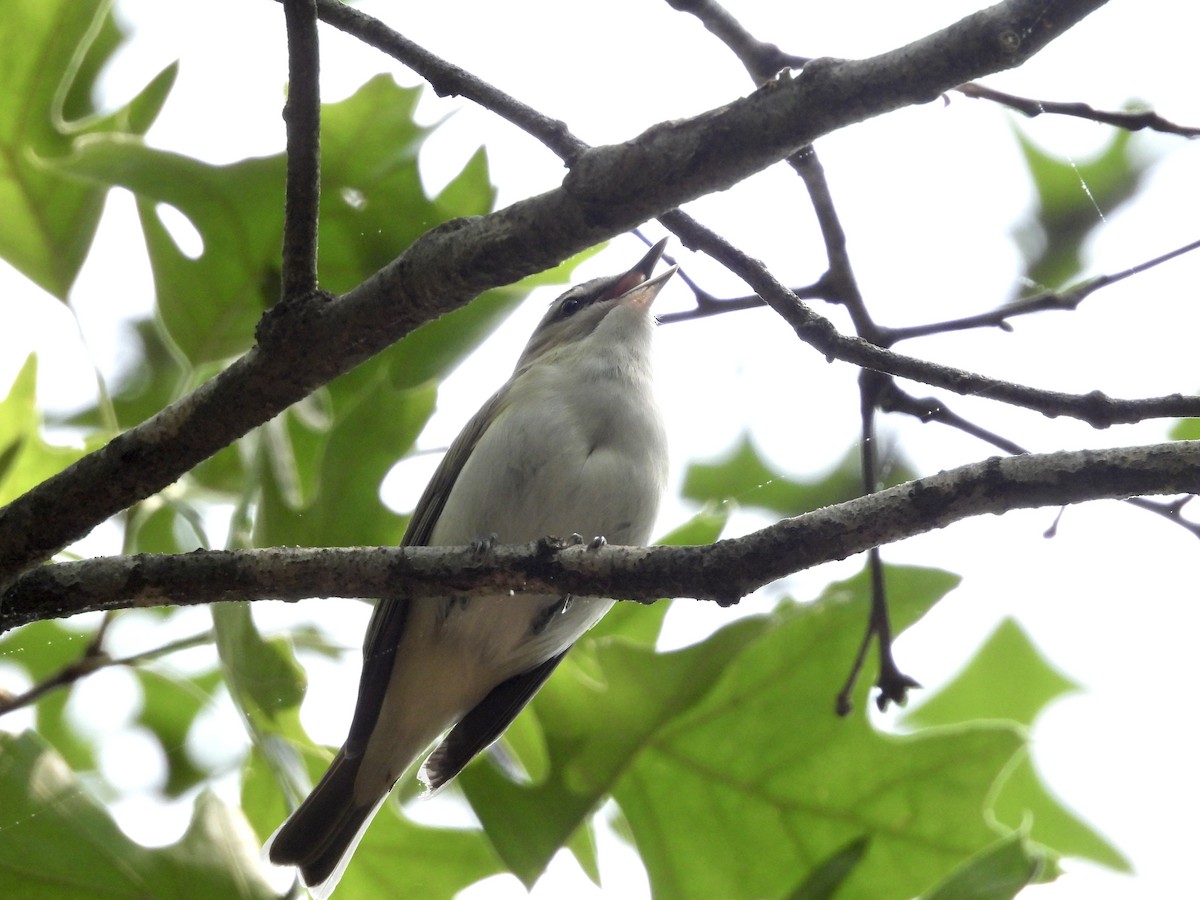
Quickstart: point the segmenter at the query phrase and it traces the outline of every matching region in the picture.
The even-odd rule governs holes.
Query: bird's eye
[[[564,319],[568,318],[580,310],[585,304],[585,298],[578,296],[573,296],[564,300],[559,312],[559,318]]]

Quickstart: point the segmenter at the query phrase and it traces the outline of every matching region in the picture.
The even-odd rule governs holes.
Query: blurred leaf
[[[451,900],[464,888],[482,879],[505,871],[486,838],[478,829],[436,828],[414,824],[396,812],[389,802],[380,812],[355,852],[354,861],[338,886],[337,900],[376,900],[383,897],[411,897],[423,900]]]
[[[172,340],[193,366],[219,361],[245,352],[252,345],[255,325],[264,310],[278,298],[271,285],[278,275],[282,213],[281,202],[284,165],[281,156],[244,160],[228,166],[217,166],[116,138],[89,142],[70,158],[57,162],[60,170],[110,185],[126,187],[134,192],[155,281],[158,313]],[[159,210],[162,204],[185,216],[199,234],[204,247],[194,260],[180,249],[165,224],[173,214]]]
[[[309,790],[311,782],[302,770],[301,756],[317,751],[299,722],[299,707],[307,686],[307,675],[295,657],[290,643],[284,638],[263,639],[251,615],[251,604],[244,602],[211,604],[217,648],[225,683],[235,706],[241,714],[254,748],[271,772],[277,784],[291,795]]]
[[[281,639],[264,639],[254,623],[249,602],[227,602],[211,604],[218,651],[225,675],[225,681],[236,704],[255,730],[270,733],[282,730],[280,716],[295,713],[303,697],[306,684],[306,673],[297,662],[287,642]]]
[[[712,463],[691,462],[685,475],[681,496],[703,502],[736,501],[739,505],[757,507],[785,516],[791,516],[858,497],[863,493],[858,452],[851,448],[834,470],[814,481],[796,481],[771,468],[758,452],[749,435],[743,435],[736,447],[722,459]],[[885,488],[914,478],[907,464],[895,459],[888,468]]]
[[[1010,618],[1001,622],[962,671],[944,688],[901,716],[900,723],[909,728],[923,728],[958,724],[981,718],[1007,719],[1029,727],[1037,714],[1056,698],[1079,690],[1079,686],[1050,665],[1031,642],[1016,621]]]
[[[1152,160],[1148,153],[1134,153],[1133,133],[1115,128],[1111,142],[1098,156],[1084,161],[1053,156],[1039,148],[1020,130],[1015,130],[1037,197],[1037,206],[1032,218],[1018,229],[1016,237],[1025,257],[1025,277],[1032,290],[1063,288],[1081,274],[1081,247],[1094,230],[1137,192]]]
[[[407,897],[451,900],[463,887],[504,870],[479,829],[443,829],[415,824],[398,812],[395,800],[389,800],[375,817],[337,889],[337,900],[376,900],[383,897]],[[282,801],[272,763],[255,748],[248,759],[242,778],[242,804],[263,839],[275,831],[289,812]],[[310,746],[304,748],[304,762],[313,779],[321,775],[332,757],[328,751]]]
[[[121,355],[118,376],[108,386],[112,408],[120,428],[130,428],[148,419],[192,386],[189,382],[190,372],[170,343],[158,321],[143,319],[127,324],[118,348]],[[95,405],[67,419],[69,424],[98,429],[106,425]]]
[[[713,686],[641,740],[639,752],[613,792],[630,822],[656,894],[695,897],[759,897],[779,894],[855,839],[868,838],[871,847],[837,896],[844,898],[916,895],[943,876],[965,856],[993,842],[998,834],[982,812],[993,786],[1022,744],[1021,731],[989,722],[899,740],[873,731],[862,714],[842,721],[831,712],[847,662],[853,657],[869,602],[868,578],[863,574],[829,587],[814,605],[784,607],[766,619],[731,662],[722,661]],[[896,628],[909,626],[955,583],[953,576],[938,572],[889,568],[888,579]],[[635,687],[609,683],[615,702]],[[650,673],[639,672],[631,680],[645,686],[658,682]],[[862,679],[855,708],[864,708],[868,687]],[[703,820],[705,829],[687,827]]]
[[[168,773],[164,792],[171,797],[178,797],[185,791],[200,784],[211,774],[195,765],[186,750],[187,736],[199,712],[207,707],[222,679],[220,672],[214,671],[191,677],[168,676],[143,667],[136,667],[132,669],[142,686],[143,702],[136,721],[148,728],[158,741],[167,761]]]
[[[132,541],[125,551],[131,553],[152,553],[161,554],[184,553],[210,546],[203,530],[203,520],[194,508],[173,498],[164,498],[161,503],[142,504],[135,508],[129,528],[132,534]]]
[[[240,800],[244,812],[261,841],[265,841],[281,824],[291,811],[285,800],[288,790],[295,787],[292,808],[300,802],[313,783],[305,768],[299,765],[303,753],[320,752],[320,765],[327,767],[333,754],[309,744],[302,744],[291,757],[297,764],[297,771],[290,772],[286,778],[281,779],[278,766],[282,754],[265,752],[253,744],[242,767]]]
[[[59,900],[93,897],[169,900],[202,897],[243,898],[275,898],[260,871],[257,841],[244,819],[208,794],[201,795],[187,833],[177,844],[151,851],[128,839],[70,770],[63,759],[30,732],[20,736],[0,734],[0,856],[0,878],[6,896]]]
[[[34,685],[44,682],[81,658],[94,637],[94,631],[78,629],[62,621],[35,621],[0,637],[0,659],[25,670]],[[66,719],[65,710],[73,688],[64,685],[43,695],[34,706],[35,722],[38,733],[63,756],[76,771],[88,771],[96,768],[95,749],[90,740],[78,734]]]
[[[665,655],[620,639],[579,645],[532,703],[550,749],[551,769],[543,782],[517,785],[487,763],[471,764],[458,779],[501,857],[529,885],[611,789],[626,814],[658,896],[734,897],[776,895],[794,886],[798,876],[862,835],[882,844],[885,855],[903,851],[924,859],[925,887],[967,854],[997,837],[979,813],[995,779],[1022,744],[1018,733],[992,724],[933,739],[902,741],[874,733],[863,720],[841,721],[831,713],[846,661],[852,658],[866,606],[865,577],[831,587],[820,601],[807,606],[789,605],[772,614],[739,620],[698,645]],[[952,586],[956,579],[943,573],[889,568],[897,628],[906,627]],[[862,866],[880,873],[872,855]],[[764,867],[764,857],[781,862]]]
[[[788,895],[788,900],[831,900],[836,897],[841,887],[849,876],[860,863],[869,847],[869,841],[865,838],[856,838],[815,867],[801,885]]]
[[[1025,887],[1041,880],[1046,861],[1035,848],[1028,846],[1025,836],[1018,831],[1014,831],[973,856],[924,897],[924,900],[1011,900]]]
[[[676,601],[664,599],[649,605],[633,602],[620,602],[588,633],[585,640],[621,637],[653,646],[657,640],[669,608]],[[654,542],[666,546],[691,546],[711,544],[719,539],[728,519],[728,506],[706,506],[689,520]]]
[[[1080,688],[1050,665],[1015,621],[1009,619],[1002,622],[967,665],[945,688],[902,717],[901,724],[907,727],[925,728],[956,725],[984,718],[1008,720],[1029,728],[1042,709],[1055,700]],[[1012,828],[1027,828],[1031,838],[1061,854],[1085,858],[1120,871],[1130,871],[1129,863],[1112,845],[1062,805],[1049,792],[1035,770],[1027,754],[1019,756],[993,801],[996,820]]]
[[[650,605],[631,602],[617,603],[601,621],[579,641],[583,645],[614,638],[630,640],[651,646],[657,641],[663,622],[672,602],[665,599]],[[513,755],[526,775],[536,784],[546,780],[551,765],[548,748],[537,711],[530,706],[502,734],[501,744],[505,751]],[[655,543],[666,545],[690,545],[711,543],[718,539],[728,517],[723,510],[707,508]],[[576,834],[572,843],[586,849],[591,845],[590,828]],[[565,665],[572,666],[586,651],[576,648]],[[589,859],[581,858],[579,864],[587,866]]]
[[[313,497],[299,508],[289,503],[286,466],[292,462],[282,441],[272,454],[272,477],[266,479],[256,522],[256,545],[349,546],[398,544],[406,522],[384,505],[379,492],[384,477],[400,457],[409,452],[433,411],[436,392],[433,385],[410,390],[395,390],[390,385],[388,353],[371,360],[328,385],[332,425],[326,432],[316,432],[289,413],[284,415],[293,449],[301,448],[318,473]]]
[[[574,256],[554,268],[528,277],[517,283],[494,289],[481,295],[466,306],[426,323],[400,342],[392,366],[393,385],[397,388],[416,387],[434,379],[441,380],[466,358],[519,303],[536,287],[565,284],[578,265],[602,249],[602,244]],[[469,165],[459,180],[463,180],[475,170]],[[497,377],[495,388],[501,387],[502,379]]]
[[[4,456],[4,465],[0,472],[0,506],[3,506],[82,457],[87,449],[51,445],[42,437],[42,416],[36,398],[37,370],[37,358],[31,355],[26,360],[7,395],[0,403],[0,451]]]
[[[62,172],[128,188],[135,193],[155,279],[160,315],[175,343],[194,365],[226,359],[246,351],[253,341],[255,324],[264,310],[278,299],[284,163],[282,154],[215,166],[115,137],[88,141],[69,158],[55,162]],[[399,88],[388,76],[373,78],[348,99],[322,108],[321,286],[335,293],[345,292],[391,260],[425,230],[449,216],[474,214],[489,209],[493,196],[483,159],[474,160],[447,190],[449,194],[431,201],[423,195],[415,155],[429,130],[415,125],[410,116],[420,90]],[[204,247],[194,259],[182,251],[164,223],[163,204],[182,214],[199,235]]]
[[[1026,753],[1020,757],[1000,785],[997,794],[993,799],[993,815],[997,822],[1010,828],[1027,828],[1031,839],[1053,850],[1055,857],[1068,856],[1086,859],[1120,872],[1132,873],[1133,867],[1119,850],[1065,806],[1045,784]]]
[[[568,842],[567,846],[585,874],[595,885],[600,886],[601,880],[595,832],[590,819],[585,826],[578,829]]]
[[[1169,435],[1172,440],[1200,440],[1200,418],[1191,418],[1187,419],[1183,419],[1176,423],[1171,430]]]
[[[93,637],[95,632],[70,627],[62,620],[43,620],[25,625],[11,631],[0,637],[0,655],[6,663],[23,668],[33,682],[41,682],[80,658]]]
[[[346,100],[322,107],[322,141],[321,254],[320,277],[322,286],[336,294],[345,292],[391,261],[425,231],[448,218],[489,211],[494,195],[483,164],[483,178],[473,180],[460,210],[445,212],[424,195],[417,164],[417,153],[432,128],[418,126],[411,120],[422,89],[398,87],[390,76],[379,75],[364,84]],[[275,206],[280,206],[282,180],[276,185]]]
[[[173,85],[177,67],[169,65],[121,110],[98,117],[91,103],[98,71],[108,61],[124,37],[114,23],[107,0],[8,0],[0,20],[0,46],[4,47],[0,69],[0,188],[0,255],[54,297],[65,299],[90,247],[108,189],[63,176],[47,161],[68,154],[81,141],[97,135],[142,135],[154,121]]]

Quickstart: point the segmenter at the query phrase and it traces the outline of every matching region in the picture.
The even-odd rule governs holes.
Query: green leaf
[[[833,586],[815,605],[789,605],[770,615],[738,620],[699,645],[664,655],[620,639],[579,645],[532,703],[550,750],[551,769],[542,781],[516,785],[493,766],[481,762],[469,766],[458,779],[501,857],[528,885],[611,790],[635,835],[657,895],[730,897],[780,894],[855,838],[870,836],[873,849],[855,883],[880,876],[876,854],[911,853],[922,864],[909,866],[913,892],[936,881],[966,854],[992,842],[997,835],[981,814],[986,795],[1021,744],[1020,732],[993,724],[921,741],[899,741],[873,732],[863,720],[841,721],[831,712],[840,677],[853,655],[866,608],[866,578]],[[951,575],[917,570],[889,569],[897,629],[911,623],[955,582]]]
[[[0,506],[7,504],[33,487],[61,471],[87,453],[86,448],[75,448],[49,444],[42,436],[42,417],[36,398],[37,366],[36,357],[31,355],[26,360],[6,397],[0,401],[0,451],[4,457],[4,464],[0,471]]]
[[[997,834],[982,812],[995,782],[1022,746],[1022,731],[991,722],[899,740],[873,731],[863,716],[840,720],[832,714],[833,699],[855,650],[868,607],[868,579],[863,575],[830,587],[816,604],[781,608],[729,661],[721,659],[712,688],[645,736],[641,751],[613,791],[632,827],[656,895],[698,897],[756,897],[780,894],[856,838],[869,838],[871,849],[848,879],[838,897],[913,896],[942,877],[965,856],[993,842]],[[895,625],[901,629],[920,617],[955,581],[944,573],[888,569]],[[643,686],[656,683],[643,672],[634,676]],[[858,690],[861,710],[868,686]]]
[[[658,639],[664,619],[673,602],[664,599],[650,605],[628,602],[619,603],[589,632],[587,639],[595,640],[604,638],[621,637],[652,646]],[[668,546],[703,545],[710,544],[718,540],[728,520],[728,505],[706,505],[700,512],[668,534],[658,539],[655,543]]]
[[[367,831],[337,889],[337,900],[375,900],[382,897],[444,898],[451,900],[459,891],[478,880],[504,871],[479,829],[447,829],[418,825],[402,815],[393,799],[385,803]],[[274,764],[256,748],[251,753],[243,770],[242,804],[263,839],[275,831],[289,812],[282,801]],[[304,760],[313,776],[319,778],[331,759],[328,751],[310,746],[304,748]]]
[[[299,722],[299,706],[307,686],[306,673],[296,660],[289,642],[282,638],[263,639],[254,622],[249,602],[213,603],[210,608],[213,619],[218,653],[226,686],[235,705],[241,713],[254,746],[262,755],[279,785],[291,794],[307,789],[308,781],[299,770],[301,755],[315,750]]]
[[[923,900],[1010,900],[1024,888],[1041,880],[1047,861],[1037,849],[1031,846],[1019,831],[1014,831],[973,856],[929,893]]]
[[[251,604],[242,601],[211,604],[218,652],[225,675],[225,682],[235,702],[256,731],[268,733],[284,730],[280,718],[295,713],[303,697],[306,684],[306,673],[296,660],[287,642],[281,639],[263,639],[251,615]]]
[[[379,492],[384,476],[415,442],[434,409],[436,390],[432,385],[410,390],[394,390],[390,384],[390,350],[328,385],[332,424],[326,431],[316,431],[290,413],[284,415],[290,443],[279,439],[272,450],[272,475],[265,479],[262,500],[256,521],[256,545],[354,546],[398,544],[406,522],[383,504]],[[306,502],[299,503],[287,486],[294,473],[287,469],[300,450],[317,474]]]
[[[81,658],[94,637],[94,632],[69,626],[61,621],[40,621],[25,625],[0,638],[0,659],[25,670],[34,685],[44,682]],[[38,733],[60,753],[76,771],[87,771],[96,768],[95,748],[90,740],[80,735],[66,718],[66,708],[73,686],[62,686],[42,695],[34,705],[35,723]]]
[[[451,900],[464,888],[482,879],[504,871],[483,834],[477,829],[435,828],[413,824],[401,815],[388,803],[379,813],[356,850],[352,864],[339,884],[337,894],[338,900],[372,900],[384,897],[409,897],[433,900]]]
[[[143,702],[136,721],[148,728],[158,741],[167,761],[168,774],[164,792],[171,797],[178,797],[185,791],[202,783],[211,774],[197,766],[187,752],[186,745],[188,734],[198,714],[207,707],[222,679],[220,672],[212,671],[193,677],[182,677],[160,673],[143,667],[133,668],[142,688]]]
[[[1005,619],[992,633],[963,670],[950,684],[915,708],[904,713],[900,721],[905,727],[920,728],[959,724],[981,718],[1006,719],[1029,727],[1040,711],[1055,699],[1079,690],[1079,685],[1062,674],[1046,661],[1014,619]]]
[[[1039,776],[1026,753],[1018,758],[998,789],[992,801],[992,814],[997,822],[1010,828],[1026,828],[1032,839],[1053,850],[1056,856],[1069,856],[1086,859],[1120,872],[1132,873],[1132,866],[1122,853],[1085,822],[1064,806]]]
[[[852,449],[830,473],[812,481],[796,481],[771,468],[762,458],[749,435],[743,435],[738,444],[724,458],[712,463],[691,462],[686,473],[681,493],[686,498],[703,502],[721,502],[732,500],[743,506],[753,506],[786,516],[791,516],[838,503],[863,494],[858,452]],[[899,484],[914,477],[909,468],[903,461],[894,461],[889,468],[885,487]]]
[[[170,900],[200,897],[271,898],[276,896],[261,874],[257,841],[244,819],[208,794],[200,795],[188,833],[176,844],[152,851],[128,839],[63,761],[33,733],[19,735],[0,734],[0,856],[0,878],[6,896],[61,900],[91,897]]]
[[[52,160],[67,154],[79,143],[97,135],[142,135],[156,118],[174,82],[176,66],[167,67],[121,110],[97,117],[91,103],[97,72],[110,58],[123,38],[113,20],[108,0],[9,0],[0,21],[0,45],[5,48],[0,68],[0,183],[0,255],[50,294],[64,300],[89,250],[107,190],[102,186],[82,183],[55,169]]]
[[[900,719],[905,727],[931,727],[957,725],[973,719],[989,718],[1012,721],[1028,729],[1042,710],[1056,699],[1078,690],[1078,686],[1048,663],[1016,622],[1010,619],[1001,623],[964,669],[946,687]],[[1055,799],[1036,772],[1030,760],[1023,753],[1003,780],[993,801],[993,813],[998,821],[1014,829],[1027,827],[1031,838],[1061,854],[1085,858],[1120,871],[1130,871],[1129,863],[1120,852]]]
[[[1131,132],[1117,129],[1106,148],[1088,161],[1056,157],[1040,149],[1018,128],[1016,134],[1038,197],[1038,205],[1034,219],[1022,225],[1015,236],[1026,257],[1026,280],[1034,289],[1061,288],[1080,275],[1082,266],[1081,249],[1088,236],[1122,205],[1136,194],[1152,160],[1150,153],[1135,152]]]
[[[131,553],[152,553],[161,554],[184,553],[209,546],[203,527],[203,519],[193,507],[172,497],[147,504],[142,504],[135,508],[130,525],[132,541],[125,551]]]
[[[109,385],[110,403],[120,429],[130,428],[148,419],[193,386],[188,382],[192,373],[169,342],[159,321],[144,319],[132,323],[125,329],[122,344],[125,361],[116,381]],[[106,422],[96,405],[69,417],[67,423],[94,429],[106,427]]]
[[[1200,440],[1200,419],[1197,418],[1181,419],[1172,429],[1169,437],[1173,440]]]
[[[788,900],[832,900],[837,894],[844,882],[860,863],[870,845],[866,838],[856,838],[814,868],[800,885],[788,896]]]
[[[82,143],[71,157],[55,161],[60,172],[128,188],[135,193],[155,279],[160,315],[173,341],[193,365],[218,362],[246,351],[253,342],[255,325],[262,312],[278,299],[282,206],[285,164],[282,154],[217,167],[116,137]],[[449,215],[471,214],[490,207],[493,195],[482,161],[467,167],[449,198],[426,199],[417,172],[416,153],[428,130],[413,124],[410,113],[420,91],[398,88],[391,79],[380,75],[343,102],[323,107],[322,194],[320,214],[321,286],[336,293],[344,292],[387,263],[423,232]],[[167,206],[182,214],[199,235],[204,247],[194,259],[181,250],[165,225],[160,206]]]

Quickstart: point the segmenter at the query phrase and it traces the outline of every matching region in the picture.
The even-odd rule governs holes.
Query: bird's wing
[[[369,624],[363,645],[363,664],[355,713],[345,745],[347,756],[353,756],[363,751],[378,718],[389,683],[397,648],[403,635],[409,602],[405,597],[380,598]],[[500,390],[485,403],[454,440],[420,498],[401,542],[401,546],[423,546],[427,544],[465,462],[504,403],[506,394]]]
[[[529,670],[519,674],[498,685],[457,724],[437,747],[424,764],[423,775],[431,791],[436,791],[454,777],[477,754],[495,741],[535,694],[565,656],[566,650]]]

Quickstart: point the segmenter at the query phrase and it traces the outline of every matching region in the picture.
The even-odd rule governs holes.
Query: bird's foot
[[[495,547],[498,542],[498,535],[494,532],[487,535],[476,537],[469,545],[473,562],[479,564],[485,563],[491,561]]]

